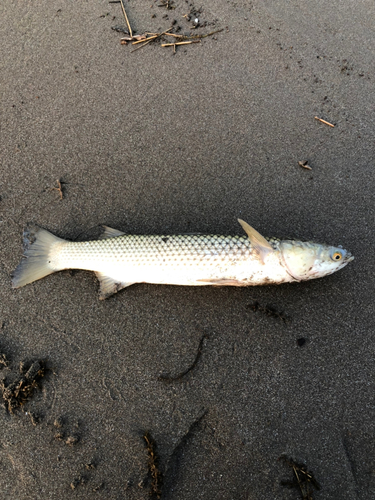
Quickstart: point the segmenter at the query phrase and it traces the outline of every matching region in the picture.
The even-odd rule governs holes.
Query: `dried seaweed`
[[[35,361],[24,374],[22,373],[11,383],[5,387],[5,381],[0,381],[0,388],[2,391],[2,396],[6,407],[9,413],[14,413],[15,410],[26,403],[32,396],[34,391],[38,386],[38,381],[44,376],[45,372],[44,362],[40,361]]]
[[[151,482],[150,497],[154,499],[161,499],[163,477],[161,472],[159,468],[159,461],[158,456],[156,450],[156,442],[152,437],[149,431],[148,431],[142,436],[146,443],[148,455],[148,464],[149,474],[151,478]]]

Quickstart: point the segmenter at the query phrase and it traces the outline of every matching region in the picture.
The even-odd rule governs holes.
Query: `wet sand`
[[[213,499],[301,499],[300,485],[290,488],[280,483],[294,481],[293,463],[303,464],[321,486],[319,491],[311,487],[311,499],[375,499],[374,313],[374,71],[374,2],[243,1],[211,2],[206,6],[176,0],[170,11],[152,1],[124,2],[131,24],[137,34],[180,26],[180,33],[190,32],[196,15],[203,26],[193,33],[223,32],[176,50],[153,43],[133,53],[131,44],[123,46],[113,26],[125,26],[120,4],[105,1],[24,3],[8,0],[0,5],[1,30],[0,253],[0,351],[10,363],[0,364],[0,378],[4,387],[21,377],[18,363],[42,361],[45,369],[29,399],[11,415],[7,403],[0,411],[0,497],[6,499],[146,499],[151,497],[172,500]],[[148,234],[196,232],[242,234],[238,216],[253,225],[261,234],[344,245],[356,258],[345,269],[325,279],[296,284],[248,288],[197,288],[145,285],[134,285],[103,302],[98,300],[98,283],[93,272],[60,272],[19,290],[11,290],[10,275],[22,256],[22,229],[31,221],[66,239],[81,240],[98,237],[102,223],[129,233]],[[314,119],[315,115],[335,125],[331,127]],[[57,178],[62,182],[63,200],[57,189]],[[311,171],[297,165],[308,160]],[[181,17],[192,10],[192,20]],[[279,459],[284,454],[295,462]]]

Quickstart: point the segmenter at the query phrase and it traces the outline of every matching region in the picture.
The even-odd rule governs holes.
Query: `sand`
[[[138,499],[157,498],[175,500],[208,499],[285,500],[303,498],[298,484],[290,489],[280,483],[294,479],[292,463],[303,464],[321,486],[306,498],[338,500],[375,499],[374,310],[374,133],[375,4],[371,1],[211,1],[195,14],[203,25],[194,32],[224,31],[176,51],[152,43],[132,54],[132,45],[120,45],[121,34],[110,28],[125,25],[120,4],[89,0],[79,2],[6,0],[0,4],[1,31],[0,214],[0,351],[10,363],[0,365],[0,378],[5,387],[20,376],[18,363],[44,362],[45,371],[31,397],[11,414],[6,406],[0,410],[0,497],[6,499]],[[288,285],[247,288],[196,288],[135,284],[104,302],[98,301],[98,283],[93,273],[64,271],[18,290],[11,290],[10,275],[22,256],[22,228],[32,221],[69,240],[95,239],[102,223],[135,234],[199,232],[243,234],[236,218],[241,217],[264,235],[340,244],[354,254],[356,259],[340,272],[320,280]],[[157,6],[161,1],[124,2],[132,26],[136,32],[167,30],[175,18],[181,33],[190,32],[193,21],[181,16],[203,5],[174,0],[175,10]],[[303,169],[297,162],[307,160],[312,170]],[[58,178],[62,182],[63,200],[56,189]],[[315,119],[315,115],[333,124],[334,129]],[[295,462],[279,459],[284,454]]]

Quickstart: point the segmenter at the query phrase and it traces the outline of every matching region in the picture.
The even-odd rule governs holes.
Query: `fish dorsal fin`
[[[107,226],[103,226],[104,230],[104,232],[100,237],[100,239],[104,239],[116,237],[121,236],[126,234],[116,229],[111,228]]]
[[[112,295],[116,293],[120,290],[133,284],[132,282],[128,283],[129,282],[122,282],[111,277],[106,275],[105,273],[95,272],[97,277],[100,282],[100,300],[104,300]]]
[[[241,225],[245,232],[246,232],[249,239],[254,250],[258,255],[263,264],[268,253],[274,251],[273,247],[270,244],[264,237],[247,223],[239,218],[238,221]]]

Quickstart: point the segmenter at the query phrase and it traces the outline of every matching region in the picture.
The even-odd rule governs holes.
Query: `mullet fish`
[[[70,242],[57,237],[45,230],[36,226],[29,226],[24,232],[24,258],[13,273],[13,287],[18,288],[58,271],[66,269],[81,269],[94,271],[100,282],[100,299],[104,299],[124,288],[135,283],[146,283],[200,286],[206,285],[229,286],[250,286],[304,281],[332,274],[347,265],[354,257],[344,249],[316,243],[272,238],[265,238],[244,221],[237,219],[247,235],[239,236],[207,235],[201,234],[165,235],[128,235],[117,230],[106,227],[101,239],[95,241],[79,242]]]

